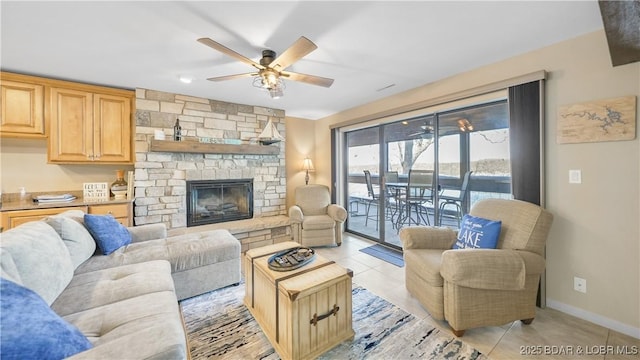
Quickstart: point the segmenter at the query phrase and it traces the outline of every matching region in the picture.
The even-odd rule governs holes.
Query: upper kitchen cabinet
[[[132,115],[134,95],[134,91],[107,88],[86,85],[82,86],[52,86],[49,90],[49,124],[50,128],[48,157],[49,163],[109,163],[114,164],[133,163]]]
[[[46,138],[46,127],[44,113],[44,85],[40,83],[33,77],[1,72],[0,75],[0,136],[5,137],[36,138]]]

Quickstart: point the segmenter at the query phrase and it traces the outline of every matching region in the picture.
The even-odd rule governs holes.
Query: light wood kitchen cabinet
[[[88,210],[88,214],[103,215],[111,215],[121,224],[125,226],[132,226],[131,221],[132,203],[122,203],[118,204],[96,205],[89,205]]]
[[[33,77],[23,76],[19,76],[9,73],[2,72],[0,75],[0,136],[5,137],[34,138],[45,138],[46,134],[46,128],[44,112],[45,101],[44,85],[37,83]]]
[[[41,209],[19,210],[0,212],[0,223],[2,227],[2,232],[27,222],[40,220],[48,216],[55,215],[70,210],[81,210],[86,212],[86,206],[75,206],[73,207],[65,207]]]
[[[39,209],[38,208],[3,211],[0,212],[0,221],[1,231],[5,231],[19,225],[27,222],[40,220],[46,217],[62,213],[69,210],[80,210],[88,214],[101,215],[111,215],[121,224],[125,226],[133,226],[132,219],[133,209],[132,202],[115,203],[109,202],[107,203],[83,203],[71,206],[45,208]]]
[[[51,87],[49,94],[50,108],[50,129],[48,158],[50,163],[132,163],[132,122],[131,115],[132,111],[133,93],[128,91],[115,92],[97,92],[79,88],[67,87]]]
[[[61,164],[78,163],[129,164],[134,163],[133,144],[134,124],[132,120],[135,104],[135,91],[6,72],[0,72],[0,136],[5,137],[38,138],[48,138],[48,162]]]

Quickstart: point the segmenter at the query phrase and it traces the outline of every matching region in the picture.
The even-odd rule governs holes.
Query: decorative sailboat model
[[[265,128],[258,137],[261,144],[266,145],[270,145],[284,140],[284,138],[278,131],[273,123],[270,118],[267,123]]]

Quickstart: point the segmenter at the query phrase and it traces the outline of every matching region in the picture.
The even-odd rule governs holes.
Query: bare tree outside
[[[428,150],[433,143],[433,138],[427,139],[417,139],[405,141],[395,142],[398,152],[399,159],[399,163],[402,169],[401,174],[407,174],[414,164],[424,152]]]

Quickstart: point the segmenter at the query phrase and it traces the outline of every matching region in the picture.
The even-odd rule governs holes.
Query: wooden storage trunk
[[[244,302],[282,359],[310,359],[316,357],[344,341],[353,338],[355,334],[352,327],[352,272],[318,255],[312,262],[296,270],[281,272],[269,270],[267,262],[272,254],[286,249],[301,246],[294,241],[248,250],[245,256],[245,280],[246,290]]]

